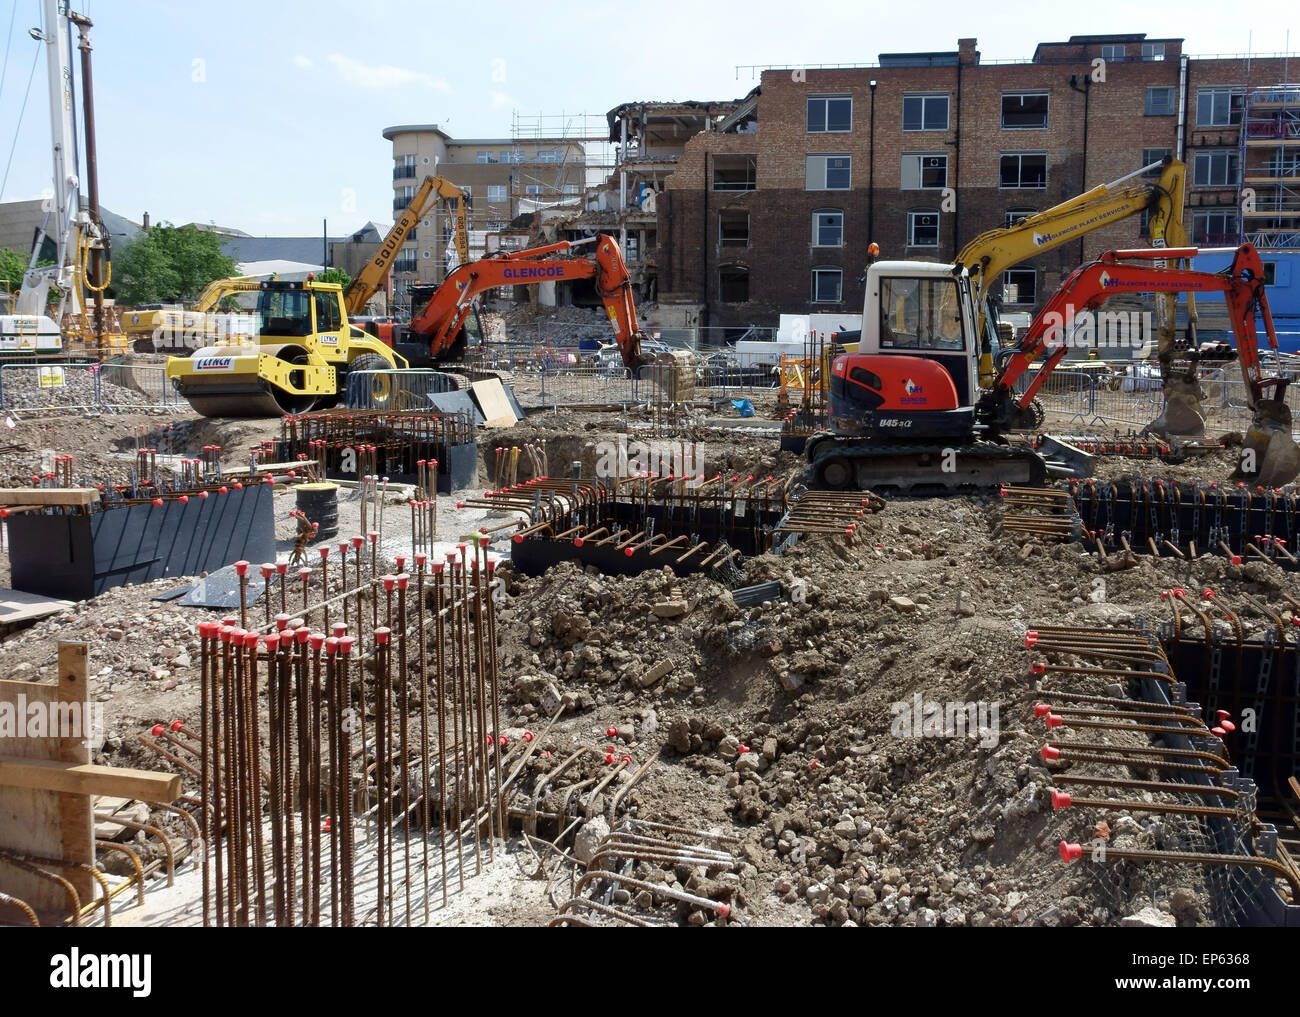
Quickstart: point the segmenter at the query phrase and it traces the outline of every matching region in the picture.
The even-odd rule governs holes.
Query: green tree
[[[345,270],[334,267],[329,267],[318,273],[316,277],[318,281],[329,283],[337,283],[346,291],[351,282],[351,278]]]
[[[18,250],[9,248],[0,248],[0,292],[16,294],[21,288],[24,275],[28,269],[29,257]],[[38,259],[37,267],[53,264],[50,259]],[[56,287],[51,287],[50,298],[56,300],[59,292]]]
[[[191,227],[175,227],[169,224],[161,224],[144,232],[113,258],[113,288],[118,300],[124,305],[136,305],[193,301],[207,284],[216,279],[233,276],[238,268],[235,261],[221,252],[219,236]]]

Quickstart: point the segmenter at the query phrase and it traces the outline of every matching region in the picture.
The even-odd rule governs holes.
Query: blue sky
[[[146,209],[156,221],[213,221],[259,235],[316,235],[327,217],[331,234],[347,233],[368,219],[391,221],[391,149],[380,133],[389,124],[438,122],[455,137],[508,137],[513,109],[523,114],[602,113],[623,101],[738,98],[758,82],[743,65],[871,62],[882,51],[955,49],[958,36],[976,36],[984,59],[1029,58],[1036,43],[1091,32],[1145,32],[1152,37],[1183,37],[1189,53],[1283,51],[1300,51],[1300,3],[1265,0],[1244,5],[1237,21],[1220,2],[1093,2],[1085,8],[1041,2],[971,3],[788,2],[710,3],[498,2],[454,5],[407,0],[313,1],[74,0],[73,7],[93,18],[94,66],[102,202],[136,222]],[[0,32],[6,32],[8,56],[0,86],[0,164],[8,158],[37,45],[26,32],[40,22],[40,0],[0,0]],[[50,161],[44,54],[38,59],[2,200],[36,197],[49,187]]]

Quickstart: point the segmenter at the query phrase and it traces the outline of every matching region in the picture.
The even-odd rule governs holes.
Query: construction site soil
[[[1051,775],[1037,752],[1045,739],[1023,634],[1034,624],[1120,626],[1169,616],[1166,587],[1268,595],[1295,579],[1266,565],[1231,565],[1226,558],[1132,558],[1113,570],[1077,544],[1001,532],[999,498],[977,495],[891,499],[852,536],[805,536],[783,554],[751,556],[728,582],[651,571],[632,577],[604,577],[570,562],[530,579],[503,565],[508,595],[497,617],[504,724],[539,731],[559,703],[565,711],[546,735],[547,745],[604,747],[614,727],[618,751],[654,763],[622,802],[638,818],[737,835],[740,873],[710,879],[703,869],[640,863],[643,878],[731,902],[728,924],[795,925],[1037,926],[1206,923],[1207,886],[1191,867],[1106,895],[1083,867],[1062,865],[1056,843],[1079,833],[1077,816],[1052,812]],[[198,716],[199,623],[210,613],[151,599],[180,583],[172,579],[110,591],[3,639],[0,672],[13,679],[52,678],[58,639],[88,640],[95,698],[106,707],[107,736],[99,762],[157,769],[168,765],[136,740],[150,726]],[[4,461],[9,484],[26,483],[56,452],[75,455],[75,475],[95,483],[127,475],[138,435],[157,445],[157,416],[53,417],[9,430]],[[545,440],[551,472],[567,474],[573,460],[590,476],[605,443],[640,423],[608,412],[567,411],[540,415],[481,437],[482,483],[490,482],[493,447]],[[671,437],[696,444],[702,471],[784,475],[801,466],[797,455],[779,452],[776,434],[698,423]],[[919,694],[927,701],[996,705],[997,733],[954,738],[900,737],[891,732],[894,708]],[[245,449],[279,432],[279,421],[204,421],[181,413],[164,421],[172,452],[194,454],[203,444],[221,444],[229,469],[247,468]],[[504,924],[540,923],[550,917],[520,864],[518,875],[496,873],[488,920]],[[1232,462],[1227,452],[1175,466],[1108,456],[1098,464],[1102,480],[1134,473],[1181,479],[1226,477]],[[781,595],[754,607],[738,608],[728,589],[772,581],[781,583]],[[1141,840],[1148,816],[1112,819],[1111,828]],[[690,608],[679,617],[659,618],[652,608],[675,595]],[[285,507],[275,513],[282,552],[294,530]],[[703,923],[705,915],[683,907],[679,919]],[[445,499],[446,533],[460,522]],[[493,549],[508,550],[508,530],[502,530]]]

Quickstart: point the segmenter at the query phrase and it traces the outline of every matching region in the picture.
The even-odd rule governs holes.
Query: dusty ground
[[[640,762],[659,749],[660,758],[626,801],[640,818],[738,834],[743,861],[738,884],[706,885],[699,873],[663,871],[657,877],[730,897],[733,923],[846,925],[1113,925],[1150,903],[1185,926],[1204,922],[1204,886],[1187,872],[1124,897],[1108,898],[1055,855],[1059,838],[1079,839],[1078,819],[1053,815],[1048,799],[1051,776],[1037,756],[1044,729],[1031,715],[1035,696],[1022,635],[1031,623],[1113,625],[1168,615],[1159,591],[1173,585],[1267,596],[1295,577],[1255,565],[1144,559],[1128,570],[1108,573],[1078,546],[1001,533],[997,498],[891,499],[855,539],[807,537],[782,556],[751,557],[733,586],[779,579],[782,598],[747,610],[738,609],[726,588],[704,577],[677,580],[658,572],[610,580],[566,564],[532,580],[505,568],[509,598],[499,614],[500,660],[511,727],[536,726],[545,703],[558,696],[568,708],[551,735],[556,744],[604,745],[607,727],[618,727],[619,746]],[[116,589],[3,641],[0,668],[9,678],[51,677],[57,639],[88,639],[96,694],[107,710],[106,762],[155,768],[164,764],[134,741],[149,725],[197,716],[197,623],[204,613],[150,599],[179,583],[169,579],[145,587]],[[9,432],[0,470],[17,484],[57,452],[74,454],[77,474],[93,480],[124,477],[140,426],[151,432],[159,418],[122,416],[28,422]],[[609,412],[542,415],[481,439],[481,449],[545,441],[553,475],[578,459],[589,476],[605,443],[644,422]],[[995,741],[898,738],[890,733],[891,706],[918,693],[931,700],[998,703],[1001,731]],[[681,433],[696,444],[706,470],[782,474],[799,464],[770,434],[723,429],[695,422]],[[165,420],[174,452],[189,454],[213,440],[223,445],[229,468],[244,466],[247,447],[279,431],[278,421],[201,423],[181,414]],[[543,923],[551,914],[519,867],[494,867],[492,906],[475,897],[475,914],[501,924]],[[1177,478],[1226,476],[1231,459],[1226,453],[1178,466],[1114,458],[1100,464],[1100,477],[1137,471]],[[439,530],[450,535],[484,524],[484,515],[443,504]],[[661,621],[650,608],[676,585],[693,608],[682,618]],[[642,676],[662,660],[672,665],[666,676],[643,688]],[[392,515],[392,548],[402,547],[405,515]],[[291,531],[286,509],[276,511],[282,551]],[[789,600],[796,579],[808,583],[805,604]],[[1106,582],[1103,602],[1088,600],[1098,578]]]

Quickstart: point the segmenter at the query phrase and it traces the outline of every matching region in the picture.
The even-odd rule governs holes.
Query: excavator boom
[[[468,195],[458,186],[440,175],[425,177],[406,208],[385,237],[375,254],[350,285],[345,294],[346,311],[351,316],[363,315],[369,301],[384,284],[390,272],[397,253],[436,196],[444,201],[454,223],[454,239],[459,265],[469,260],[466,206]]]
[[[421,343],[427,343],[430,359],[435,362],[448,357],[478,294],[497,287],[576,279],[592,279],[606,308],[625,367],[634,371],[649,361],[639,351],[642,334],[636,315],[629,275],[616,239],[603,234],[583,241],[565,241],[526,250],[503,253],[460,266],[450,274],[411,323],[410,328]],[[553,257],[594,243],[594,254],[591,258]]]
[[[1257,310],[1263,321],[1269,348],[1276,354],[1278,344],[1265,290],[1263,264],[1253,245],[1245,244],[1238,248],[1230,265],[1219,274],[1151,265],[1165,259],[1190,260],[1199,253],[1197,248],[1186,247],[1161,250],[1123,250],[1109,252],[1072,273],[1034,319],[1016,351],[998,375],[992,396],[981,401],[981,414],[994,432],[1008,429],[1019,412],[1025,410],[1070,348],[1065,332],[1079,314],[1096,310],[1106,299],[1119,293],[1223,293],[1232,328],[1249,404],[1255,415],[1244,442],[1243,464],[1237,473],[1267,486],[1279,486],[1300,476],[1300,450],[1291,437],[1291,414],[1285,400],[1288,379],[1280,374],[1265,377],[1259,355],[1255,318]],[[1012,391],[1033,362],[1042,360],[1037,375],[1018,397]]]

